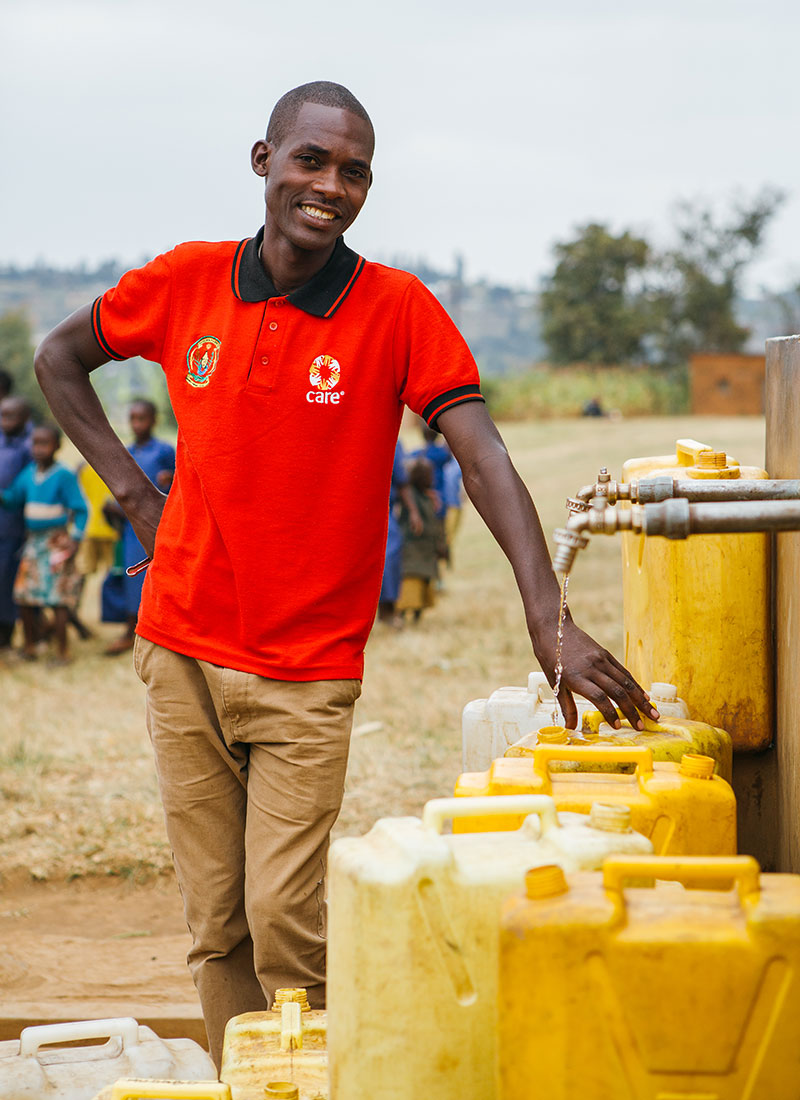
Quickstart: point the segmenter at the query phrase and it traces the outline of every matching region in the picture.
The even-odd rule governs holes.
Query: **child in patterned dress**
[[[24,658],[31,660],[36,659],[37,625],[38,608],[48,607],[54,610],[57,663],[66,663],[69,659],[67,636],[68,612],[76,607],[80,588],[80,577],[75,566],[75,556],[87,519],[88,511],[75,474],[54,460],[62,439],[59,430],[50,424],[34,428],[31,443],[33,461],[20,472],[9,487],[0,494],[0,503],[5,508],[22,512],[25,522],[26,538],[14,588],[14,598],[20,609],[24,633]]]

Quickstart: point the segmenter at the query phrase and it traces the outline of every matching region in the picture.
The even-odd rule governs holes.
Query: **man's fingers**
[[[633,700],[638,709],[649,717],[655,720],[659,719],[659,713],[650,701],[647,693],[631,675],[626,668],[609,653],[607,656],[608,662],[611,666],[610,675],[628,694]]]
[[[631,724],[634,729],[643,729],[643,724],[640,715],[630,695],[623,686],[610,676],[603,673],[597,673],[583,693],[597,708],[612,727],[618,728],[620,723],[617,708]]]
[[[577,710],[572,693],[563,683],[559,690],[558,701],[560,707],[564,718],[564,724],[566,728],[575,729],[577,725]]]

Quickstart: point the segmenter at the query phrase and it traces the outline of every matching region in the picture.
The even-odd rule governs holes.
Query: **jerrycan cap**
[[[568,891],[568,885],[562,867],[556,864],[535,867],[527,871],[525,879],[526,895],[529,900],[538,900],[556,896]]]
[[[569,744],[571,735],[569,731],[563,727],[559,726],[546,726],[539,729],[537,733],[537,744]]]
[[[264,1096],[267,1100],[280,1097],[284,1100],[299,1100],[299,1087],[295,1084],[288,1082],[273,1081],[266,1084],[264,1092]]]
[[[281,988],[275,990],[274,999],[271,1010],[280,1013],[284,1004],[293,1003],[298,1003],[302,1012],[309,1012],[311,1009],[308,1001],[307,990],[302,987],[294,988]]]
[[[706,755],[700,754],[686,753],[681,759],[679,771],[681,775],[690,778],[705,779],[709,779],[713,778],[715,765],[715,759]]]
[[[650,685],[649,694],[652,701],[656,700],[659,702],[676,702],[678,697],[677,686],[673,684],[664,682],[654,682]]]
[[[622,833],[631,832],[631,810],[629,806],[596,802],[591,804],[589,823],[592,828],[608,832]]]

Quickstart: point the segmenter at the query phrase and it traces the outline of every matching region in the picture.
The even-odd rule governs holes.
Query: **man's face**
[[[267,211],[265,241],[276,243],[283,239],[299,250],[314,251],[329,249],[354,221],[363,206],[371,181],[372,133],[368,124],[352,112],[319,104],[304,103],[291,129],[277,147],[265,142],[257,142],[252,151],[252,169],[266,180],[265,194]]]

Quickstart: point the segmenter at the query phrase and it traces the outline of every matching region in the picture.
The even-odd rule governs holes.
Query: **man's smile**
[[[328,211],[314,205],[306,203],[302,203],[299,208],[309,217],[322,221],[330,221],[335,219],[338,215],[332,211]]]

